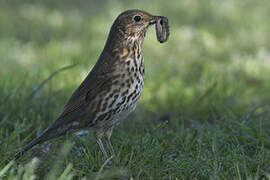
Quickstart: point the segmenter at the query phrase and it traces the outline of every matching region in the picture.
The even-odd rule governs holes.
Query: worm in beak
[[[168,19],[166,17],[162,16],[156,16],[154,17],[155,21],[156,26],[155,24],[156,34],[157,40],[161,43],[163,43],[167,41],[170,33],[169,32],[169,28]]]

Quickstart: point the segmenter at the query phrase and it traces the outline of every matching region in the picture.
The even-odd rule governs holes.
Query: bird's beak
[[[149,20],[149,25],[152,25],[156,23],[157,16],[152,16]]]
[[[153,17],[145,18],[144,20],[144,24],[148,26],[152,25],[156,23],[156,20],[158,16],[151,16]]]
[[[148,19],[148,24],[151,25],[156,24],[158,20],[158,19],[162,19],[165,17],[161,16],[152,16],[152,17]]]

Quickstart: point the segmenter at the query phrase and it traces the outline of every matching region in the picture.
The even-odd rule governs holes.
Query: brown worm
[[[156,30],[156,34],[157,38],[160,43],[163,43],[167,41],[169,36],[169,30],[168,19],[166,17],[162,16],[157,16],[156,20],[156,24],[155,28]]]

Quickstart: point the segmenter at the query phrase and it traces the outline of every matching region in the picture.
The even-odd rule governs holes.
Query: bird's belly
[[[130,107],[126,109],[125,108],[120,112],[114,116],[112,118],[109,122],[107,122],[108,124],[106,125],[111,126],[117,125],[119,124],[121,120],[125,119],[132,111],[134,111],[136,107],[136,103],[135,102],[132,106],[128,106]]]

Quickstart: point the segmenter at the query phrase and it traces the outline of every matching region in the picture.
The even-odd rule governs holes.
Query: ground
[[[158,1],[153,2],[120,0],[116,1],[65,1],[1,0],[0,5],[0,167],[0,179],[28,179],[32,178],[43,179],[156,179],[270,179],[270,34],[269,13],[270,1],[212,0],[199,1],[193,0]],[[168,17],[171,31],[171,35],[167,43],[161,44],[156,40],[154,28],[150,29],[144,42],[143,49],[146,66],[146,79],[145,88],[136,110],[114,130],[112,139],[117,155],[110,165],[106,164],[91,132],[80,135],[71,135],[53,140],[42,146],[38,146],[17,162],[8,161],[17,151],[54,121],[66,101],[94,65],[103,47],[111,25],[114,19],[120,12],[132,8],[139,8],[154,14]],[[61,68],[73,64],[78,65],[59,73],[47,82],[37,91],[40,84],[54,72]],[[44,157],[40,162],[33,158],[33,152]],[[50,153],[40,153],[46,146]]]

